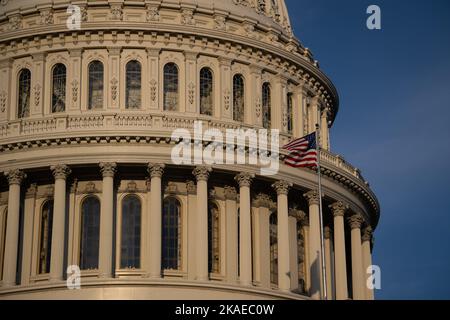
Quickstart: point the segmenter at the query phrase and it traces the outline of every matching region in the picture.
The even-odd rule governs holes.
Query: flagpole
[[[317,161],[318,188],[319,198],[319,206],[320,226],[320,230],[321,258],[321,264],[322,274],[323,284],[322,282],[323,288],[323,294],[322,296],[323,300],[327,300],[327,285],[326,272],[325,259],[324,236],[324,230],[322,202],[322,191],[321,176],[320,153],[319,141],[320,127],[319,122],[320,124],[320,110],[318,110],[319,115],[318,118],[318,122],[316,125],[316,139]]]

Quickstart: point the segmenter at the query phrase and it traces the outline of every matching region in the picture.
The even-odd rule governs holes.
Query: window
[[[0,212],[0,279],[3,279],[3,266],[5,249],[6,237],[6,231],[7,213],[7,209],[6,209],[2,211],[4,212]]]
[[[180,268],[181,240],[181,224],[180,226],[181,219],[180,215],[181,211],[181,206],[178,200],[172,197],[165,199],[163,208],[162,235],[162,265],[163,269],[177,270]]]
[[[137,109],[141,107],[141,65],[138,61],[134,60],[127,63],[126,68],[126,109]]]
[[[214,203],[209,203],[208,228],[208,243],[209,241],[208,249],[208,264],[209,272],[217,274],[220,273],[220,241],[219,243],[220,235],[220,219],[218,206]]]
[[[213,116],[213,75],[211,69],[207,68],[202,68],[200,72],[200,113],[204,115]]]
[[[51,247],[52,239],[53,210],[53,201],[46,201],[42,208],[41,215],[40,227],[39,252],[39,274],[45,274],[50,272]]]
[[[30,106],[31,84],[31,73],[29,69],[24,69],[19,72],[18,91],[18,118],[24,118],[29,117],[30,113]]]
[[[298,221],[297,224],[297,239],[298,261],[298,270],[299,288],[301,292],[305,292],[306,289],[305,284],[305,274],[306,272],[305,267],[306,269],[305,260],[305,240],[304,235],[302,229],[302,222]]]
[[[292,133],[293,129],[293,95],[292,93],[288,93],[287,98],[287,129],[288,133]]]
[[[60,112],[64,112],[66,107],[66,66],[63,64],[57,64],[53,67],[52,76],[52,112],[55,113]]]
[[[271,283],[276,284],[278,284],[278,254],[277,231],[277,212],[273,212],[270,217],[270,273]]]
[[[91,196],[83,200],[81,218],[81,237],[80,260],[80,270],[91,270],[98,269],[99,247],[100,211],[100,201],[95,197]]]
[[[233,81],[233,120],[240,122],[244,121],[245,96],[244,81],[243,76],[239,74],[238,74],[234,76]]]
[[[269,83],[264,83],[262,87],[262,108],[263,122],[263,126],[266,130],[271,128],[271,88]]]
[[[104,88],[104,69],[103,64],[99,61],[94,61],[89,64],[88,70],[89,68],[89,94],[88,109],[90,110],[95,109],[99,109],[103,108]]]
[[[164,111],[177,111],[179,107],[179,71],[177,65],[173,63],[167,63],[164,68]]]
[[[137,196],[127,196],[122,203],[122,214],[121,239],[120,268],[136,269],[140,269],[141,229],[141,202]]]

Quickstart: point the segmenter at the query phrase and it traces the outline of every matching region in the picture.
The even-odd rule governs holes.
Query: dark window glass
[[[104,68],[103,64],[99,61],[94,61],[89,64],[88,70],[89,68],[89,94],[88,109],[99,109],[103,108],[104,84]]]
[[[270,267],[271,283],[276,284],[278,284],[278,253],[277,230],[277,212],[275,212],[271,214],[270,219]]]
[[[126,68],[126,109],[137,109],[141,107],[141,64],[137,61],[134,60],[127,63]]]
[[[24,69],[19,72],[18,91],[18,118],[24,118],[29,117],[30,113],[30,106],[31,84],[31,73],[29,69]]]
[[[163,269],[168,269],[177,270],[180,268],[181,238],[181,230],[180,223],[181,219],[180,214],[181,205],[177,199],[171,197],[165,199],[163,208],[162,235],[162,265]]]
[[[53,201],[47,201],[42,208],[41,216],[40,231],[39,269],[39,274],[45,274],[50,272],[51,245],[52,239],[53,210]]]
[[[204,115],[213,116],[213,76],[212,71],[208,68],[202,68],[200,72],[200,113]]]
[[[234,76],[233,81],[233,119],[236,121],[243,122],[244,120],[245,98],[245,90],[244,79],[242,75],[238,74]]]
[[[99,240],[100,218],[100,201],[95,197],[89,197],[83,200],[81,218],[81,237],[80,260],[80,270],[89,270],[98,269],[99,249]]]
[[[66,68],[64,64],[56,64],[53,69],[52,76],[52,113],[60,112],[64,112],[66,107]]]
[[[264,83],[262,89],[262,108],[263,122],[263,126],[266,130],[271,128],[271,91],[270,84],[268,83]]]
[[[287,98],[287,127],[288,133],[292,133],[293,127],[293,95],[292,93],[288,93]]]
[[[179,107],[179,71],[177,65],[173,63],[169,63],[164,66],[164,111],[177,111]]]
[[[122,214],[121,247],[121,258],[120,266],[123,270],[125,268],[136,269],[140,268],[141,230],[141,202],[137,196],[127,196],[122,203]]]
[[[220,241],[219,243],[220,235],[220,218],[218,206],[213,203],[209,203],[208,228],[208,238],[209,242],[208,249],[209,247],[208,254],[208,265],[210,273],[220,273]]]

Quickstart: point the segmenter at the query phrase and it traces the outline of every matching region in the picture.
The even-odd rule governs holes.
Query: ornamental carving
[[[26,174],[22,171],[18,169],[13,169],[13,170],[5,172],[5,175],[8,180],[8,182],[10,185],[15,184],[20,185],[25,178],[26,178]]]
[[[332,235],[332,231],[330,227],[326,226],[324,229],[324,238],[327,239],[331,239]]]
[[[334,217],[343,216],[348,209],[348,205],[345,205],[343,202],[339,201],[329,205],[329,206],[334,216]]]
[[[181,23],[185,25],[195,25],[194,12],[194,10],[189,8],[183,8],[181,11]]]
[[[90,182],[88,183],[87,183],[85,188],[84,193],[92,194],[93,193],[99,193],[99,191],[96,187],[95,183],[94,182]]]
[[[39,106],[40,102],[41,94],[41,88],[42,88],[40,84],[39,83],[34,86],[34,91],[35,105],[38,106]]]
[[[159,6],[158,5],[148,4],[147,7],[147,13],[146,18],[147,22],[156,22],[160,20]]]
[[[354,214],[348,218],[348,222],[352,230],[355,229],[360,229],[364,221],[361,215],[359,214]]]
[[[121,4],[112,4],[111,7],[110,14],[110,18],[111,20],[120,21],[123,19],[123,9]]]
[[[254,202],[255,206],[257,207],[270,208],[272,202],[270,196],[266,194],[261,193],[259,194],[258,194]]]
[[[306,199],[308,202],[309,206],[314,205],[318,205],[319,203],[319,194],[317,190],[313,190],[308,192],[303,195]]]
[[[261,116],[261,110],[262,106],[261,99],[259,96],[256,101],[256,114],[257,118],[260,118]]]
[[[75,79],[74,79],[71,84],[72,86],[72,99],[74,103],[76,103],[78,99],[78,81]]]
[[[191,105],[194,104],[195,98],[195,85],[191,82],[188,87],[188,98],[189,102]]]
[[[272,185],[272,186],[276,191],[278,195],[288,195],[290,187],[292,187],[292,183],[291,183],[284,181],[278,181],[273,184]]]
[[[186,182],[186,187],[187,193],[192,195],[195,194],[196,194],[197,190],[195,182],[190,180]]]
[[[226,26],[226,18],[225,16],[217,15],[214,18],[215,25],[214,26],[215,29],[218,30],[226,31],[227,27]]]
[[[236,188],[229,186],[225,186],[224,189],[225,199],[230,200],[237,200],[237,193]]]
[[[40,13],[40,24],[43,25],[49,25],[54,23],[53,14],[53,10],[51,9],[42,9]]]
[[[207,181],[209,178],[210,174],[212,171],[213,170],[209,167],[203,166],[199,166],[201,167],[197,167],[193,170],[192,174],[196,177],[197,181]]]
[[[225,109],[228,110],[229,110],[230,106],[230,99],[231,99],[230,97],[231,93],[229,89],[225,89],[224,92],[224,99]]]
[[[117,169],[117,164],[115,163],[100,163],[99,165],[103,178],[108,177],[114,177],[115,174]]]
[[[7,93],[4,91],[3,90],[0,94],[0,112],[3,113],[4,113],[6,109]]]
[[[22,16],[20,15],[14,15],[9,18],[9,30],[14,31],[14,30],[18,30],[22,28]]]
[[[111,81],[111,97],[113,101],[116,101],[118,93],[118,80],[115,78],[114,77]]]
[[[164,171],[165,165],[163,164],[156,164],[150,163],[147,170],[151,178],[162,178]]]
[[[235,176],[235,180],[241,188],[244,187],[250,187],[251,184],[253,179],[255,176],[254,174],[246,173],[241,173]]]
[[[67,176],[71,174],[71,169],[66,165],[57,165],[51,167],[51,172],[52,170],[53,175],[56,180],[61,179],[65,180],[67,177]]]
[[[152,79],[150,83],[150,92],[151,100],[154,101],[156,100],[157,86],[157,81],[154,79]]]
[[[373,229],[370,226],[366,227],[363,231],[362,236],[362,240],[363,242],[367,241],[371,241],[372,239],[373,233]]]

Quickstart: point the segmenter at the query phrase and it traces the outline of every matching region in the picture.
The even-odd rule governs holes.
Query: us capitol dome
[[[285,166],[281,152],[278,172],[271,176],[261,175],[259,165],[175,165],[170,155],[178,142],[170,137],[177,128],[193,131],[195,121],[202,121],[204,129],[279,129],[280,145],[313,132],[317,123],[321,123],[320,156],[322,164],[325,265],[328,299],[373,299],[373,292],[366,287],[367,269],[371,264],[372,234],[379,220],[379,203],[359,170],[331,151],[329,133],[339,109],[337,90],[319,67],[312,54],[293,34],[286,5],[283,0],[111,0],[98,1],[0,0],[0,299],[320,299],[324,290],[320,265],[321,250],[317,174],[313,169]],[[78,268],[80,289],[68,288],[68,282]],[[69,28],[67,21],[74,12],[78,14],[81,28]]]

